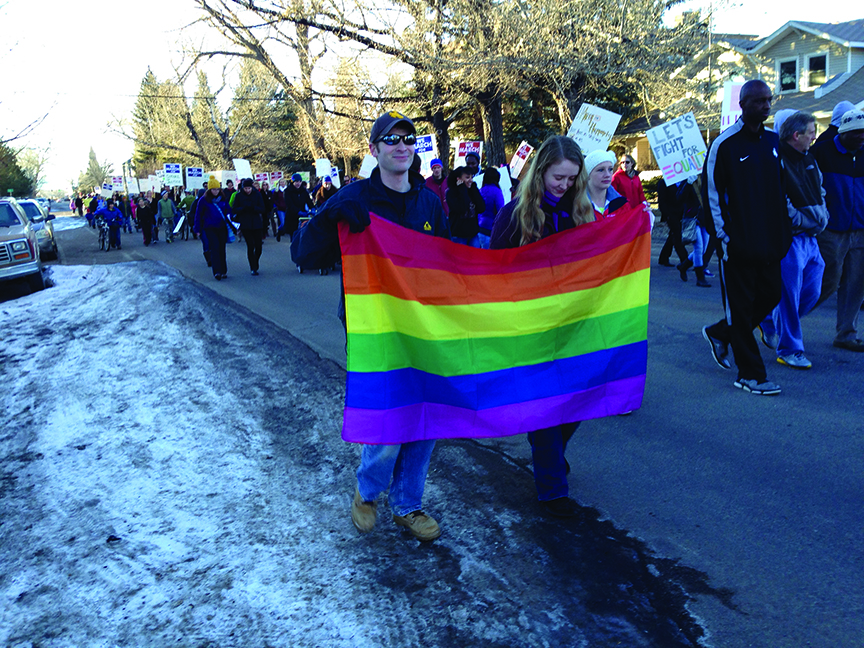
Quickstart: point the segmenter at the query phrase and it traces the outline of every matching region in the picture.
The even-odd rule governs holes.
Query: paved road
[[[832,348],[833,298],[803,322],[808,355],[815,365],[811,371],[800,372],[776,365],[766,348],[770,376],[784,387],[779,397],[756,397],[732,388],[733,373],[717,369],[698,330],[720,316],[719,288],[698,289],[693,280],[684,285],[674,269],[658,268],[652,275],[647,389],[644,407],[631,416],[584,423],[567,452],[572,467],[571,494],[655,551],[654,563],[665,576],[680,582],[693,598],[687,607],[708,633],[702,642],[720,648],[811,646],[829,648],[861,646],[864,635],[864,558],[861,551],[864,437],[864,357]],[[144,248],[138,236],[127,237],[122,252],[98,253],[94,231],[82,229],[60,233],[61,264],[86,264],[155,259],[171,264],[190,278],[276,323],[324,357],[344,366],[344,339],[335,312],[339,291],[338,276],[299,275],[290,263],[287,243],[265,242],[261,277],[249,277],[243,244],[229,246],[229,280],[217,284],[204,264],[197,241]],[[482,443],[520,465],[528,464],[527,444],[518,437]]]

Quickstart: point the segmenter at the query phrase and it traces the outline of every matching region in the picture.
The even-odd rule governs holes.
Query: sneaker
[[[777,362],[786,366],[797,369],[809,369],[812,367],[812,363],[804,356],[803,352],[797,352],[789,355],[782,355],[777,357]]]
[[[376,522],[377,510],[377,502],[371,501],[364,501],[359,493],[359,489],[355,489],[355,493],[351,507],[351,515],[354,526],[363,534],[372,530]]]
[[[704,275],[707,277],[714,277],[714,275],[709,269],[705,268],[704,271]]]
[[[557,517],[574,517],[577,513],[577,507],[575,502],[569,497],[563,497],[540,502],[541,508],[550,515]]]
[[[712,337],[710,335],[707,331],[707,326],[702,329],[703,337],[711,346],[712,355],[716,363],[723,369],[731,369],[731,364],[728,359],[729,351],[729,344]]]
[[[780,386],[767,380],[760,383],[753,379],[747,379],[739,378],[733,383],[735,387],[757,395],[771,395],[780,394],[781,390]]]
[[[779,344],[779,335],[775,333],[766,333],[761,324],[756,326],[759,332],[762,343],[767,347],[773,350],[776,350]]]
[[[421,541],[431,541],[437,538],[441,535],[441,530],[437,522],[432,518],[421,511],[415,511],[403,516],[398,516],[394,514],[393,519],[397,525],[406,527],[414,537]]]
[[[864,341],[858,339],[853,340],[836,340],[833,342],[833,346],[839,348],[857,352],[864,352]]]

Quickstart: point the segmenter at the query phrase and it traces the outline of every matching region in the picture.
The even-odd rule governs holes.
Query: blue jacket
[[[813,156],[807,152],[801,153],[785,142],[781,142],[780,150],[786,182],[787,202],[787,209],[792,222],[792,231],[794,236],[800,235],[815,236],[824,230],[828,222],[829,217],[824,198],[825,192],[822,186],[822,174]]]
[[[313,269],[332,267],[340,257],[338,229],[339,211],[359,208],[410,229],[449,239],[450,233],[440,200],[434,193],[425,189],[425,181],[418,175],[418,179],[412,178],[411,187],[407,193],[402,194],[386,189],[380,177],[380,170],[376,168],[368,179],[354,182],[340,189],[293,239],[291,249],[293,262],[302,268]]]
[[[231,210],[228,202],[223,199],[222,194],[220,194],[215,201],[211,201],[208,194],[198,200],[195,212],[193,230],[196,233],[200,233],[202,228],[214,228],[225,224],[225,218],[229,217]]]
[[[109,210],[106,206],[96,211],[95,216],[103,219],[109,227],[118,227],[122,226],[124,217],[122,212],[115,207],[113,210]]]
[[[864,229],[864,150],[850,152],[844,148],[837,135],[833,140],[819,142],[809,149],[816,160],[823,175],[823,186],[826,192],[825,200],[829,214],[827,229],[839,232]]]

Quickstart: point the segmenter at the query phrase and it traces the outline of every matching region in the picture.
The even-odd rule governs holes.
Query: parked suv
[[[29,220],[36,234],[40,249],[40,255],[42,259],[49,260],[58,258],[58,254],[52,221],[56,217],[46,212],[39,199],[26,199],[18,201],[19,206],[23,209]]]
[[[26,278],[32,291],[41,290],[44,286],[41,261],[37,237],[25,213],[14,198],[0,198],[0,282],[18,278]]]

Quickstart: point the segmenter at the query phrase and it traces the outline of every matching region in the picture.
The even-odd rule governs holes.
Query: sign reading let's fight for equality
[[[646,134],[653,153],[667,185],[677,183],[701,172],[707,153],[707,149],[695,117],[692,112],[647,131]]]

